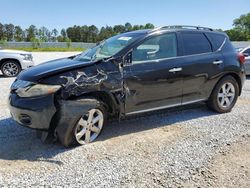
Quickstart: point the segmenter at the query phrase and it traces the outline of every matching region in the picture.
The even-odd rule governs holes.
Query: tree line
[[[38,28],[34,25],[30,25],[27,29],[23,29],[19,26],[16,26],[12,24],[4,24],[0,23],[0,41],[11,41],[22,42],[20,41],[31,42],[37,41],[44,42],[68,42],[69,40],[73,42],[84,42],[95,43],[103,40],[117,34],[135,30],[144,29],[150,29],[154,28],[154,25],[150,23],[143,25],[132,25],[129,23],[122,25],[108,26],[102,27],[99,29],[94,25],[89,26],[85,25],[81,26],[75,25],[66,29],[61,29],[60,34],[57,29],[48,30],[45,26]]]
[[[229,30],[224,31],[228,34],[228,35],[231,40],[234,41],[249,41],[250,39],[250,13],[242,15],[241,16],[233,21],[233,24],[234,28]]]
[[[144,29],[150,29],[154,28],[154,25],[150,23],[143,25],[131,25],[130,23],[126,23],[123,25],[118,25],[101,27],[100,29],[94,25],[87,26],[87,25],[80,26],[76,25],[61,30],[60,32],[56,29],[49,30],[49,29],[43,26],[43,27],[38,28],[34,25],[30,25],[28,28],[24,29],[19,26],[16,26],[12,24],[4,24],[0,23],[0,41],[14,41],[18,42],[22,41],[33,42],[72,42],[84,42],[95,43],[103,40],[117,34],[135,30]],[[228,35],[231,41],[245,41],[250,40],[250,13],[243,15],[233,21],[233,28],[225,31]],[[218,30],[222,31],[221,29]]]

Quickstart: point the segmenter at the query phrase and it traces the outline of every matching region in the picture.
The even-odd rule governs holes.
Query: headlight
[[[32,55],[30,54],[20,54],[23,58],[25,60],[32,61]]]
[[[54,93],[60,89],[62,87],[59,85],[48,85],[38,84],[34,84],[36,85],[31,85],[27,87],[23,88],[18,88],[16,91],[17,95],[21,97],[33,97],[46,95]]]
[[[12,83],[14,84],[12,84],[10,89],[13,91],[14,90],[16,90],[20,88],[26,88],[30,86],[34,85],[34,83],[28,81],[18,80],[18,79],[14,82]]]

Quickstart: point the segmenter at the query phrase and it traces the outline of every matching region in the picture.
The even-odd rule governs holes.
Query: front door
[[[154,110],[181,104],[182,94],[182,78],[180,64],[182,63],[178,57],[178,45],[177,38],[175,33],[170,33],[166,34],[162,34],[151,37],[140,44],[140,45],[133,49],[132,56],[132,63],[129,65],[125,65],[124,70],[124,87],[126,91],[125,108],[126,114],[130,114]]]

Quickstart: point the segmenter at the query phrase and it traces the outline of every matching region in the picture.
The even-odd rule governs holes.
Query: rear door
[[[224,68],[223,56],[220,51],[214,51],[212,44],[209,40],[207,36],[202,32],[194,31],[181,31],[180,35],[182,42],[182,63],[183,85],[183,93],[182,104],[185,104],[203,100],[206,100],[209,96],[217,80],[216,77],[220,75],[223,72]]]

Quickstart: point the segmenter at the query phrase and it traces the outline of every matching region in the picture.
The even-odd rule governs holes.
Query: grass
[[[83,48],[77,48],[69,47],[71,48],[63,47],[48,47],[40,48],[24,47],[18,47],[14,48],[10,48],[10,49],[17,50],[22,50],[32,52],[66,52],[79,51],[83,51],[87,49]]]

